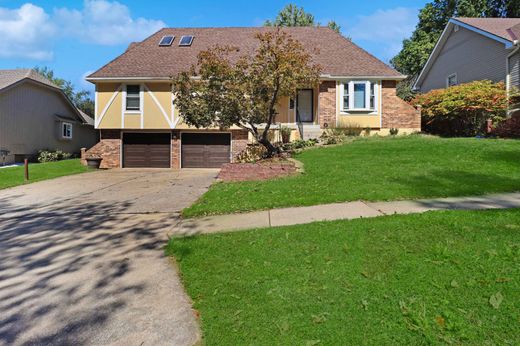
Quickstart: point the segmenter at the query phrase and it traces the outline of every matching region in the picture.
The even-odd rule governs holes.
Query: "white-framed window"
[[[129,111],[140,111],[141,105],[141,90],[140,85],[127,85],[126,88],[126,110]]]
[[[342,105],[340,109],[344,112],[353,111],[369,111],[373,112],[377,111],[378,99],[378,82],[374,81],[350,81],[346,82],[341,85],[341,101]]]
[[[457,75],[458,74],[454,73],[450,75],[449,75],[446,80],[446,86],[449,87],[454,86],[458,84]]]
[[[72,124],[67,122],[63,122],[61,132],[62,130],[62,138],[68,139],[72,139]]]

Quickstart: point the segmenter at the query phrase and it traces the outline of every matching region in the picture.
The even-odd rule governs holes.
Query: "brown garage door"
[[[170,168],[170,161],[171,133],[123,133],[123,167],[128,168],[141,168],[145,167],[160,168]]]
[[[181,138],[182,148],[181,152],[182,166],[184,168],[219,168],[222,164],[230,162],[230,134],[224,134],[220,133],[216,134],[204,133],[183,133]]]

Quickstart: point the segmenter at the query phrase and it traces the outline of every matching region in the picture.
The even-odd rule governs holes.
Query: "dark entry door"
[[[182,145],[181,154],[182,168],[219,168],[222,164],[230,162],[230,134],[222,133],[183,133],[181,140]]]
[[[147,167],[156,168],[170,168],[170,161],[171,133],[123,133],[123,167],[128,168],[143,168]]]
[[[300,122],[313,122],[314,118],[313,109],[314,109],[313,104],[313,89],[299,89],[297,96],[297,109],[299,116]]]

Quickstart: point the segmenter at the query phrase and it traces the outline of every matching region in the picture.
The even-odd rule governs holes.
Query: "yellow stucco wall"
[[[96,86],[96,96],[97,100],[96,104],[97,124],[99,121],[98,129],[111,129],[115,128],[128,129],[170,129],[171,127],[168,120],[173,124],[178,117],[178,112],[172,113],[172,96],[170,83],[142,83],[143,93],[143,109],[137,112],[128,112],[123,109],[123,93],[124,87],[122,83],[98,83]],[[161,107],[156,104],[159,103]],[[109,103],[111,104],[106,108]]]
[[[337,82],[336,87],[336,98],[337,108],[336,106],[337,124],[339,126],[359,126],[363,128],[367,127],[374,128],[380,128],[381,124],[381,108],[382,86],[379,81],[378,88],[378,100],[377,111],[374,115],[369,112],[352,112],[349,114],[344,113],[341,109],[342,102],[341,97],[340,86],[341,82]]]

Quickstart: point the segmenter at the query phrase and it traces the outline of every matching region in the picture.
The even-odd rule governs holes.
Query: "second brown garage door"
[[[230,162],[230,134],[220,133],[216,134],[204,133],[183,133],[181,139],[182,147],[181,154],[182,168],[219,168],[222,164]]]
[[[171,137],[171,133],[123,133],[123,167],[128,168],[141,168],[145,167],[158,168],[170,168],[170,157]]]

